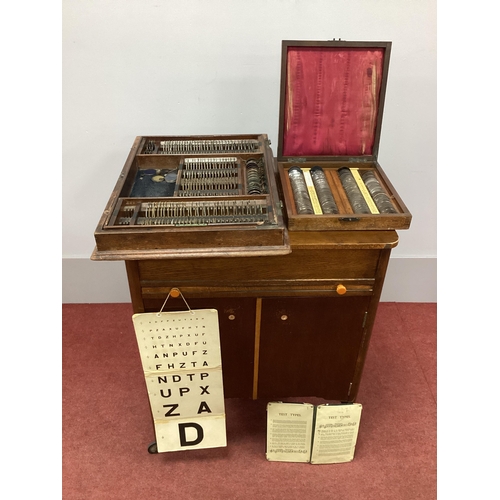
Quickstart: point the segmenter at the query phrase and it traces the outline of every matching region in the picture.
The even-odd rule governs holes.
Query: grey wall
[[[274,1],[130,0],[63,0],[63,101],[62,302],[121,302],[129,300],[124,264],[120,262],[93,262],[89,260],[94,246],[93,233],[135,137],[139,135],[175,135],[268,133],[276,154],[278,129],[281,41],[285,39],[324,40],[338,38],[345,40],[377,40],[393,42],[379,156],[379,162],[413,215],[412,228],[399,232],[400,243],[393,251],[382,299],[386,301],[433,302],[437,300],[436,279],[436,0],[278,0]]]

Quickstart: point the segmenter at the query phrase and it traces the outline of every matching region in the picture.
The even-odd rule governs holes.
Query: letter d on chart
[[[194,446],[202,442],[204,436],[204,432],[202,426],[193,422],[188,423],[178,423],[179,429],[179,435],[180,443],[181,447],[188,446]],[[190,428],[194,429],[197,434],[195,438],[189,441],[187,439],[186,432],[186,428]],[[192,431],[188,433],[191,435],[194,433]]]
[[[155,429],[158,452],[209,448],[226,446],[226,438],[225,415],[218,415],[207,414],[198,416],[186,418],[175,418],[167,419],[155,422]]]

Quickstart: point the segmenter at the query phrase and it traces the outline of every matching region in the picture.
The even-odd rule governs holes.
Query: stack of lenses
[[[322,168],[318,166],[313,166],[310,171],[311,175],[314,185],[322,210],[323,214],[339,214],[338,208],[334,199],[327,181],[326,177]]]
[[[311,201],[309,196],[307,186],[302,171],[299,167],[291,167],[288,171],[294,197],[296,208],[298,214],[314,214],[314,212]]]
[[[263,194],[262,170],[257,160],[253,159],[249,159],[246,163],[247,187],[247,193],[252,195],[256,195]]]
[[[150,140],[146,143],[144,154],[153,154],[155,150],[156,146],[154,141]]]
[[[397,213],[390,199],[387,195],[372,171],[368,171],[362,174],[362,179],[371,195],[380,213]]]
[[[338,174],[341,181],[343,187],[348,198],[354,213],[367,214],[371,213],[367,204],[363,197],[351,172],[347,166],[338,170]]]
[[[257,151],[259,147],[258,141],[253,139],[247,140],[235,139],[237,140],[170,140],[160,141],[160,145],[158,154],[206,154],[229,153],[248,153]]]

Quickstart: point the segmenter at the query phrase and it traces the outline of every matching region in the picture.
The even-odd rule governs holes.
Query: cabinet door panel
[[[249,298],[186,298],[191,309],[216,309],[218,313],[220,336],[224,391],[225,398],[251,398],[253,389],[255,334],[255,316],[256,310],[255,299]],[[186,306],[181,298],[168,300],[163,311],[187,310]],[[146,302],[147,311],[159,311],[164,300],[151,299]]]
[[[279,298],[263,299],[262,304],[259,362],[258,397],[263,398],[306,397],[313,396],[334,400],[349,400],[349,388],[353,378],[364,329],[363,322],[371,297],[367,296],[353,296],[351,297]]]

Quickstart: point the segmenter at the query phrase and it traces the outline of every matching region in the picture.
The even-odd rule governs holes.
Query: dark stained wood
[[[372,295],[375,280],[357,280],[341,279],[343,280],[295,282],[283,281],[269,283],[266,287],[259,283],[252,286],[245,283],[240,286],[233,285],[209,286],[199,284],[187,285],[182,285],[183,294],[192,298],[226,297],[230,296],[239,297],[273,297],[284,293],[289,297],[325,296],[330,297],[338,295],[337,286],[345,286],[347,290],[345,296],[360,295]],[[155,286],[153,282],[151,287],[147,286],[142,286],[142,295],[145,300],[166,297],[173,286],[166,281],[162,286]],[[180,282],[176,282],[176,288]]]
[[[327,252],[317,249],[298,249],[289,254],[282,256],[235,258],[188,259],[166,260],[145,260],[139,262],[141,280],[150,286],[151,282],[160,282],[168,276],[168,280],[174,287],[176,282],[180,285],[194,284],[215,286],[222,283],[238,284],[240,287],[246,284],[265,283],[267,287],[275,280],[285,280],[291,283],[300,280],[311,280],[319,277],[323,280],[356,279],[374,279],[378,260],[378,253],[367,249],[347,250],[340,249]]]
[[[195,228],[172,228],[168,230],[169,238],[165,238],[165,229],[155,227],[132,230],[125,232],[117,228],[109,229],[105,232],[98,232],[95,237],[99,252],[104,253],[118,249],[122,249],[132,256],[135,251],[149,251],[163,252],[164,258],[183,249],[190,250],[205,250],[211,247],[214,251],[226,249],[243,249],[247,247],[260,248],[264,251],[269,247],[283,248],[283,252],[290,250],[284,247],[285,238],[282,231],[271,227],[265,227],[258,229],[244,226],[237,228],[209,228],[205,227]]]
[[[348,250],[365,249],[380,249],[393,248],[397,246],[399,238],[395,231],[354,232],[346,230],[342,231],[297,232],[290,233],[290,241],[294,250],[301,249],[311,250],[314,249]]]
[[[292,253],[283,256],[231,258],[156,259],[126,262],[135,313],[158,311],[172,288],[180,289],[191,308],[213,308],[219,311],[225,393],[227,397],[265,398],[317,396],[330,400],[356,401],[377,308],[391,250],[399,241],[395,232],[302,232],[292,233]],[[165,310],[186,308],[184,302],[180,298],[168,300]],[[339,284],[348,290],[343,296],[336,291]]]
[[[141,313],[145,312],[145,308],[144,303],[143,296],[141,292],[140,275],[139,266],[137,261],[125,261],[128,281],[131,298],[133,307],[134,313]]]
[[[325,170],[325,176],[327,179],[332,193],[337,193],[334,197],[335,200],[340,213],[343,214],[352,214],[353,210],[349,202],[346,194],[342,187],[340,180],[335,170],[331,169],[329,170]]]
[[[382,291],[390,256],[390,250],[387,250],[380,252],[379,263],[377,270],[376,283],[366,319],[362,342],[360,346],[356,363],[356,367],[352,385],[349,396],[351,399],[356,397],[358,392],[371,336],[376,314]]]
[[[259,377],[259,397],[266,399],[283,398],[293,396],[315,396],[327,399],[347,401],[354,376],[355,368],[363,335],[363,322],[370,303],[370,297],[348,297],[326,298],[271,298],[263,300],[260,348]]]

